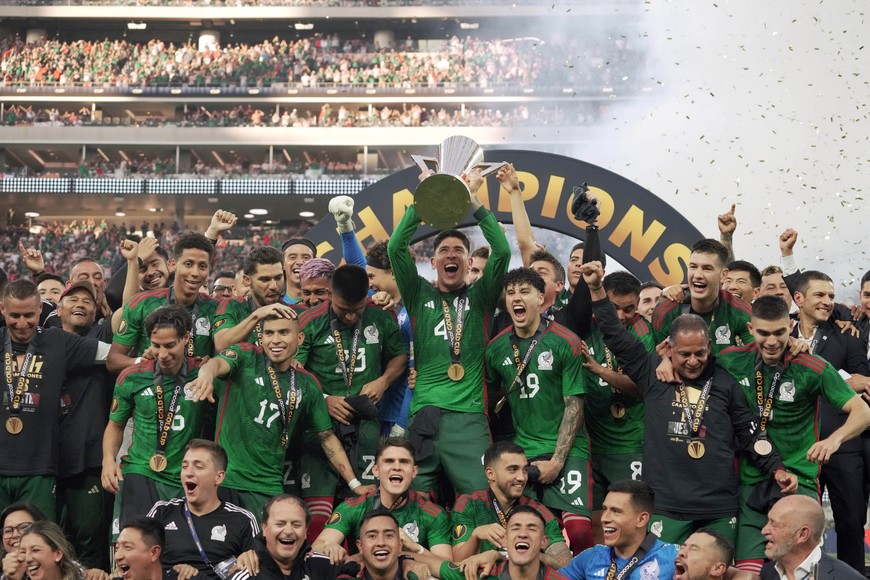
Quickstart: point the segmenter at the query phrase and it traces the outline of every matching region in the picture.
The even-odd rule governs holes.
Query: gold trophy
[[[483,177],[492,174],[506,164],[502,162],[483,162],[483,149],[473,140],[464,136],[451,136],[443,141],[437,148],[435,157],[412,155],[412,159],[424,171],[431,170],[430,163],[435,165],[435,172],[421,181],[415,190],[414,199],[414,206],[421,221],[437,229],[454,229],[466,216],[471,205],[470,190],[461,177],[474,169],[479,169]]]

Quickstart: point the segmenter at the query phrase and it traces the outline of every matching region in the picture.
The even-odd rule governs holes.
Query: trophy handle
[[[482,177],[485,177],[497,171],[503,167],[507,165],[507,162],[484,162],[477,165],[476,168],[479,169]]]
[[[417,155],[411,155],[412,159],[418,166],[422,171],[429,171],[433,169],[427,164],[431,163],[435,164],[437,168],[438,160],[434,157],[429,157]]]

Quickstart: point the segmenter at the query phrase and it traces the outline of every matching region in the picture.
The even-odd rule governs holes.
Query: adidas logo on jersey
[[[433,300],[431,300],[425,303],[425,307],[431,309],[435,309],[435,304]]]
[[[164,529],[166,530],[173,531],[177,531],[178,529],[177,524],[173,521],[166,525]]]
[[[255,383],[260,386],[264,386],[264,379],[261,377],[256,377],[255,379]]]
[[[96,485],[93,486],[93,487],[88,490],[87,494],[90,495],[95,494],[99,494],[100,492],[100,488]]]
[[[155,394],[151,387],[150,389],[150,386],[140,393],[140,396],[145,397],[153,397]]]
[[[334,344],[335,341],[332,335],[330,335],[324,340],[324,344]]]
[[[571,505],[576,506],[582,506],[584,505],[582,500],[581,498],[577,498],[571,502]]]
[[[503,362],[502,365],[503,366],[510,366],[514,364],[514,362],[510,357],[506,357]]]
[[[739,384],[746,387],[750,387],[750,385],[748,377],[745,377],[739,381]]]

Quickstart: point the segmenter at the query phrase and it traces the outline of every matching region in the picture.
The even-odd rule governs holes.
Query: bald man
[[[774,504],[768,514],[768,522],[761,531],[766,541],[765,555],[771,561],[765,564],[761,572],[761,580],[799,579],[811,577],[817,580],[863,580],[863,576],[849,566],[822,553],[820,543],[825,526],[825,518],[823,510],[819,503],[810,497],[802,495],[792,495],[784,497]]]

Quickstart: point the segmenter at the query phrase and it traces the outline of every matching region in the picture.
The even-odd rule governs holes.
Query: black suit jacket
[[[819,565],[819,572],[818,577],[814,580],[866,580],[864,576],[849,566],[823,553]],[[762,580],[780,580],[773,562],[767,562],[763,567],[760,575]]]
[[[843,333],[837,325],[830,320],[818,326],[818,341],[814,353],[828,362],[837,370],[843,370],[851,374],[870,376],[870,368],[866,354],[866,342],[860,338],[853,337],[850,332]],[[845,422],[847,413],[835,409],[822,397],[820,403],[820,419],[819,438],[824,439]],[[843,443],[838,452],[861,452],[861,447],[860,437]],[[794,337],[799,333],[797,324],[791,333]]]

